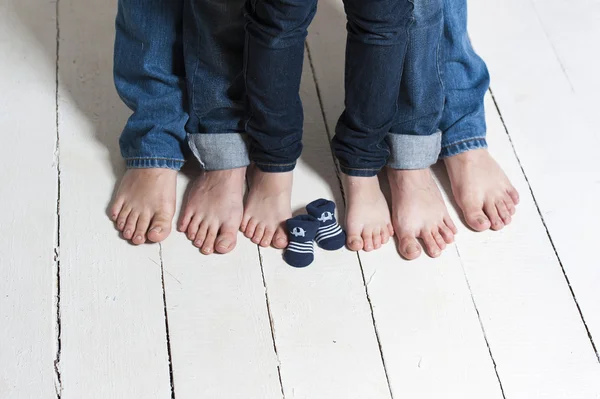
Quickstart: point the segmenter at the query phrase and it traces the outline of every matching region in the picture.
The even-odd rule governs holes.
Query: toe
[[[138,219],[139,219],[139,214],[136,212],[131,212],[128,217],[124,227],[123,236],[126,240],[131,240],[135,231]]]
[[[511,221],[511,216],[509,211],[504,200],[498,200],[496,204],[497,211],[504,225],[508,225]]]
[[[133,235],[132,243],[138,245],[142,244],[146,242],[146,234],[147,234],[151,219],[149,214],[142,214],[139,218],[136,227],[136,229]]]
[[[265,226],[261,225],[258,225],[256,229],[252,238],[252,242],[256,244],[260,244],[264,236],[265,230]]]
[[[347,238],[347,245],[350,250],[355,251],[359,251],[363,248],[364,244],[363,240],[360,235],[356,234],[349,234]]]
[[[510,196],[512,200],[515,205],[518,205],[520,201],[520,197],[517,191],[514,187],[511,186],[507,191],[508,195]]]
[[[440,230],[440,228],[439,228],[432,230],[432,235],[439,248],[443,251],[446,247],[447,244],[441,235]]]
[[[167,214],[159,213],[154,216],[147,235],[148,240],[156,243],[164,240],[169,234],[171,230],[172,216]],[[182,229],[183,232],[186,229]]]
[[[507,200],[509,201],[505,200],[505,203],[509,212],[509,213],[511,216],[515,214],[516,212],[516,208],[514,203],[512,200],[512,199]],[[510,198],[509,196],[508,198]]]
[[[447,215],[443,220],[445,224],[450,230],[453,234],[457,234],[458,232],[458,230],[456,226],[451,217]]]
[[[374,248],[373,237],[373,231],[374,230],[365,228],[362,234],[362,238],[364,243],[363,250],[367,252],[371,252]]]
[[[202,222],[199,227],[195,238],[193,244],[195,247],[200,248],[202,247],[206,239],[210,225],[210,224],[206,222]]]
[[[421,247],[413,235],[404,235],[400,240],[399,245],[399,249],[400,255],[409,260],[415,259],[419,257],[421,253]]]
[[[487,202],[484,206],[484,211],[489,219],[491,223],[491,230],[501,230],[504,225],[498,213],[495,203],[491,202]]]
[[[124,203],[124,199],[120,198],[117,198],[113,203],[110,208],[109,212],[111,220],[114,222],[116,222],[122,210]]]
[[[219,253],[223,254],[227,253],[231,251],[235,248],[237,240],[237,233],[238,227],[232,224],[227,223],[222,225],[218,236],[216,240],[215,247],[215,251]]]
[[[387,225],[387,229],[389,233],[389,236],[392,237],[393,237],[395,233],[394,229],[393,224],[389,223]]]
[[[179,221],[177,227],[178,231],[183,232],[187,230],[188,230],[191,220],[192,222],[193,215],[191,212],[187,212],[182,215],[182,216]]]
[[[454,234],[451,230],[447,225],[443,225],[439,227],[439,232],[441,236],[446,244],[450,244],[454,242]]]
[[[199,228],[202,220],[200,218],[194,217],[189,224],[186,230],[187,232],[187,236],[190,241],[195,241],[196,237],[197,237]]]
[[[255,234],[256,228],[257,228],[257,224],[256,220],[252,219],[250,219],[247,223],[244,229],[242,230],[247,238],[252,239]]]
[[[288,244],[288,242],[287,235],[282,227],[280,227],[276,230],[273,241],[273,246],[276,248],[280,249],[284,249]]]
[[[465,220],[469,227],[476,231],[480,232],[489,229],[491,225],[490,219],[486,215],[483,210],[483,209],[479,207],[469,209],[465,210],[464,217],[465,215]]]
[[[373,245],[374,249],[380,249],[382,244],[381,230],[380,229],[376,229],[373,233],[372,237]]]
[[[421,233],[420,237],[423,241],[425,248],[426,253],[431,257],[434,258],[438,257],[441,253],[441,250],[438,245],[435,239],[430,231],[425,231]]]
[[[242,221],[240,225],[240,231],[245,234],[247,229],[251,218],[244,215]],[[249,238],[252,237],[252,235],[249,237],[247,235],[245,236]]]
[[[125,208],[123,209],[122,209],[117,218],[116,223],[117,228],[119,231],[123,232],[129,215],[131,213],[131,209],[129,208]]]
[[[267,247],[271,246],[272,241],[275,233],[275,230],[271,228],[267,228],[259,245],[263,247]]]
[[[206,255],[212,254],[214,251],[214,247],[215,241],[217,237],[218,231],[218,224],[215,223],[210,226],[207,234],[201,249],[201,252]]]
[[[388,230],[387,227],[381,230],[381,241],[382,245],[384,245],[388,243],[390,238],[390,235]]]

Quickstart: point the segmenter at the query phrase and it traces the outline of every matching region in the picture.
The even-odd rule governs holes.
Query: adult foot
[[[288,243],[288,238],[284,228],[284,222],[292,217],[291,204],[291,196],[293,177],[293,172],[277,173],[265,173],[254,167],[250,181],[250,190],[247,198],[241,227],[241,231],[256,244],[266,247],[272,245],[277,248],[285,248]]]
[[[243,200],[246,168],[203,172],[193,183],[187,197],[185,206],[178,225],[178,231],[186,232],[187,236],[202,253],[207,255],[216,252],[223,254],[227,253],[234,249],[237,241],[237,234],[242,219],[243,209]]]
[[[448,244],[452,243],[457,230],[449,215],[440,191],[432,176],[430,169],[412,170],[396,170],[388,169],[388,175],[392,196],[392,216],[393,224],[399,243],[399,251],[402,256],[411,260],[421,255],[421,246],[416,238],[422,239],[427,254],[432,257],[438,257]]]
[[[347,239],[347,245],[350,250],[356,251],[363,250],[368,252],[379,248],[384,244],[388,242],[393,233],[388,205],[379,185],[378,177],[359,177],[343,175],[343,182],[347,203],[346,221]]]
[[[483,231],[487,229],[498,230],[509,224],[516,210],[516,206],[519,202],[519,196],[516,190],[512,185],[503,171],[486,149],[478,149],[465,152],[445,159],[445,163],[450,179],[455,200],[463,212],[466,223],[475,231]]]
[[[144,243],[148,240],[154,242],[161,242],[169,235],[175,210],[176,198],[176,187],[177,171],[169,169],[156,168],[148,169],[130,169],[126,171],[110,209],[110,216],[125,239],[129,240],[134,244],[139,245]]]

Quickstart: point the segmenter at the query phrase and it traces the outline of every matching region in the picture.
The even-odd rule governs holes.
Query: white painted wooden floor
[[[598,257],[600,214],[598,95],[600,91],[600,2],[596,0],[469,0],[472,41],[491,69],[492,87],[486,101],[491,150],[521,193],[522,201],[512,225],[501,232],[473,233],[461,225],[457,241],[437,260],[402,261],[392,243],[374,253],[318,252],[316,262],[304,271],[287,267],[276,249],[259,249],[244,238],[232,255],[204,257],[180,234],[173,234],[164,244],[133,247],[120,239],[104,213],[123,168],[116,141],[128,114],[112,86],[112,49],[116,0],[0,0],[0,127],[2,142],[0,193],[0,398],[128,399],[175,398],[438,399],[600,399],[600,261]],[[293,200],[296,210],[320,195],[342,203],[336,172],[327,141],[342,106],[344,19],[340,0],[322,0],[309,37],[302,93],[306,109],[306,151],[297,173]],[[179,187],[182,195],[189,180],[182,175]],[[443,171],[439,171],[441,184],[448,187]]]

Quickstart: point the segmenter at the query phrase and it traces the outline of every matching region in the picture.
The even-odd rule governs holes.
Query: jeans
[[[487,148],[484,103],[484,97],[489,87],[490,79],[489,73],[485,63],[474,51],[468,36],[467,27],[467,0],[444,0],[445,23],[441,51],[442,64],[440,69],[444,87],[445,101],[442,118],[439,126],[442,132],[441,150],[440,157],[447,157],[459,154],[473,149]]]
[[[243,49],[244,43],[243,0],[119,0],[114,57],[115,86],[123,101],[133,112],[124,129],[120,139],[121,152],[129,168],[150,168],[154,167],[178,169],[183,165],[188,145],[206,170],[228,169],[245,166],[249,163],[246,144],[242,134],[244,114]]]
[[[408,34],[412,22],[413,6],[409,0],[345,0],[348,35],[346,53],[346,109],[339,120],[332,146],[344,173],[356,176],[373,176],[386,164],[389,154],[385,138],[393,124],[397,109],[396,101],[399,93]],[[303,114],[299,91],[307,29],[316,11],[317,0],[248,0],[246,16],[246,56],[245,65],[248,119],[246,129],[250,139],[250,159],[262,170],[268,172],[284,172],[293,170],[302,149],[302,136]]]
[[[394,169],[424,169],[437,162],[438,157],[448,157],[473,149],[488,147],[485,139],[486,129],[484,107],[484,96],[489,86],[489,74],[485,63],[473,50],[467,32],[467,0],[444,0],[442,15],[434,14],[426,15],[417,5],[415,9],[416,20],[415,28],[411,30],[399,103],[398,121],[392,128],[387,138],[391,151],[388,166]]]

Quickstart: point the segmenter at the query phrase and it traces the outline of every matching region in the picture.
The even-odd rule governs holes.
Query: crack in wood
[[[62,379],[60,367],[62,344],[61,330],[62,326],[61,319],[60,296],[60,216],[61,182],[60,148],[59,111],[59,62],[60,40],[60,20],[59,22],[60,1],[56,0],[55,9],[56,31],[56,48],[55,59],[56,63],[55,72],[55,121],[56,133],[54,155],[54,166],[56,170],[57,182],[55,226],[56,225],[53,253],[54,267],[56,278],[54,301],[55,313],[55,357],[53,362],[54,374],[54,385],[56,398],[60,399],[62,395]]]
[[[167,350],[168,360],[169,374],[169,378],[171,394],[171,399],[175,399],[175,389],[173,368],[169,326],[167,305],[164,274],[165,274],[162,249],[162,245],[163,244],[159,243],[159,254],[161,275],[161,279],[163,299],[163,308],[165,324],[165,329]]]
[[[390,380],[379,334],[372,304],[368,289],[368,285],[375,274],[374,272],[368,282],[365,280],[365,272],[359,254],[357,256],[366,297],[369,307],[373,327],[386,380],[387,385],[391,399],[394,398]],[[305,45],[314,83],[316,88],[317,95],[325,127],[329,142],[331,142],[332,138],[328,124],[319,84],[317,77],[308,41]],[[330,149],[334,163],[337,180],[344,204],[346,207],[345,195],[338,162],[332,150]]]
[[[515,157],[526,182],[531,196],[548,238],[556,258],[560,266],[563,275],[575,304],[580,317],[597,360],[600,364],[600,355],[584,316],[567,273],[564,266],[550,232],[529,180],[519,157],[515,146],[511,137],[510,133],[492,89],[490,87],[489,91],[493,102],[511,146]]]

